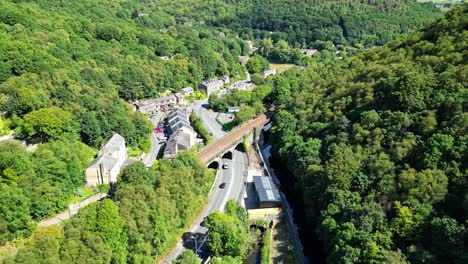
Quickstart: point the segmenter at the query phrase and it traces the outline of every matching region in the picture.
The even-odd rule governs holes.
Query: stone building
[[[127,158],[127,153],[126,149],[125,140],[120,134],[114,133],[110,140],[104,145],[98,153],[96,158],[90,163],[86,169],[86,185],[90,187],[95,186],[101,184],[109,184],[117,182],[117,177],[124,162]]]
[[[203,82],[200,85],[200,89],[204,91],[205,91],[206,96],[209,97],[212,93],[221,89],[224,85],[224,84],[223,80],[215,80],[211,79]]]

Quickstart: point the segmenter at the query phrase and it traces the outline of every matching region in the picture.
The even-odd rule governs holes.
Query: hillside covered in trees
[[[116,132],[122,135],[131,149],[148,150],[151,127],[145,115],[132,111],[127,101],[158,96],[167,90],[176,91],[185,86],[197,87],[202,80],[225,75],[235,77],[247,70],[239,62],[239,56],[249,54],[243,38],[271,37],[268,31],[275,31],[271,36],[278,47],[289,50],[288,43],[276,41],[284,38],[292,45],[306,46],[316,40],[330,40],[338,44],[370,46],[383,43],[432,19],[438,12],[429,5],[420,5],[410,1],[400,1],[391,6],[375,0],[363,3],[319,1],[315,8],[307,2],[271,1],[267,9],[262,1],[150,1],[74,0],[62,1],[42,0],[34,1],[0,0],[0,137],[14,130],[16,138],[39,144],[34,151],[28,151],[18,142],[0,142],[0,245],[9,242],[25,242],[14,257],[4,260],[8,263],[111,263],[152,263],[155,257],[166,253],[180,231],[202,205],[212,175],[188,153],[171,162],[165,160],[150,170],[139,163],[128,167],[122,175],[113,199],[91,206],[62,226],[35,230],[39,221],[64,210],[78,187],[84,183],[84,170],[100,146]],[[446,42],[416,46],[410,51],[433,50],[434,55],[422,57],[425,64],[437,64],[440,57],[436,48],[445,45],[450,60],[458,60],[451,39],[441,39]],[[289,106],[290,101],[282,98],[281,82],[285,84],[285,94],[298,93],[299,73],[294,72],[274,86],[279,109]],[[244,99],[259,112],[263,109],[260,100],[272,91],[267,83],[250,94],[237,93],[225,101]],[[423,116],[437,120],[434,130],[445,124],[436,111],[428,110]],[[433,74],[450,84],[458,68],[454,63],[453,71],[441,76],[435,69]],[[446,175],[456,174],[456,164],[447,163]],[[328,115],[318,133],[322,133],[334,117]],[[279,23],[279,19],[293,25],[291,31]],[[361,67],[368,58],[352,59]],[[112,231],[98,222],[110,220]],[[464,146],[453,139],[454,151]],[[436,101],[450,100],[443,93]],[[451,135],[459,132],[450,130],[441,134]],[[451,110],[452,104],[447,103],[443,107]],[[255,18],[257,14],[272,21]],[[377,67],[385,74],[386,66]],[[275,136],[283,138],[278,129]],[[246,23],[237,25],[231,21]],[[413,140],[425,140],[425,136]],[[365,24],[356,24],[359,19]],[[99,259],[89,259],[99,255]]]
[[[156,257],[164,255],[175,244],[180,234],[202,206],[215,175],[201,163],[197,159],[194,154],[186,152],[179,155],[174,161],[162,160],[149,171],[143,164],[138,162],[130,165],[125,169],[120,177],[113,199],[106,199],[83,208],[77,215],[63,225],[40,228],[33,232],[32,237],[25,240],[24,245],[19,247],[17,253],[0,260],[1,263],[154,263]],[[14,201],[15,197],[8,197],[11,193],[1,188],[1,204]],[[18,224],[24,217],[16,220],[8,219],[11,223]],[[17,214],[24,213],[27,207],[26,203]],[[23,203],[22,199],[17,201]]]
[[[303,70],[292,70],[273,79],[273,99],[277,107],[270,139],[275,154],[291,174],[283,180],[298,204],[297,208],[304,208],[302,219],[306,226],[305,237],[316,231],[323,243],[328,263],[467,263],[468,213],[467,177],[468,145],[467,129],[468,39],[468,3],[448,12],[444,18],[402,39],[343,60],[325,65],[315,64]]]
[[[66,208],[76,189],[84,183],[84,170],[100,146],[110,138],[113,132],[121,134],[130,148],[147,150],[150,144],[149,135],[152,129],[146,117],[133,111],[125,101],[157,96],[166,90],[176,91],[185,86],[197,87],[198,83],[206,78],[223,75],[234,75],[245,70],[238,62],[238,57],[246,52],[243,40],[230,37],[219,38],[216,32],[203,25],[178,23],[173,17],[147,3],[145,13],[139,16],[142,4],[136,1],[71,1],[0,1],[0,137],[14,130],[17,138],[41,145],[32,153],[27,152],[22,145],[9,142],[0,142],[0,197],[0,244],[29,235],[38,221],[62,211]]]
[[[433,19],[440,11],[431,3],[418,3],[414,0],[391,1],[385,0],[368,0],[364,1],[346,0],[266,0],[241,0],[203,1],[184,0],[173,3],[178,8],[171,8],[170,12],[183,16],[189,15],[212,26],[229,28],[237,32],[245,39],[266,38],[271,38],[275,41],[282,39],[297,47],[305,47],[318,40],[323,41],[331,41],[336,44],[356,46],[368,46],[381,45],[399,36],[422,26]]]

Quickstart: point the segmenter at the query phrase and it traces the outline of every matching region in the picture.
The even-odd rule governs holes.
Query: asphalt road
[[[145,156],[143,160],[143,164],[144,163],[146,167],[151,167],[157,158],[157,156],[162,145],[157,138],[155,132],[153,131],[150,136],[151,146],[150,150]]]
[[[217,113],[209,110],[204,106],[208,106],[208,102],[209,101],[205,100],[200,102],[199,102],[196,107],[196,112],[197,116],[201,118],[205,127],[207,128],[212,135],[213,139],[217,139],[220,138],[226,134],[223,130],[222,126],[216,121],[216,117]]]
[[[222,162],[229,165],[229,169],[219,169],[213,188],[209,196],[207,205],[201,215],[184,235],[173,251],[169,255],[163,263],[171,263],[185,250],[195,250],[195,239],[197,240],[198,254],[201,258],[209,256],[206,248],[207,228],[202,226],[201,225],[205,217],[206,217],[215,211],[224,211],[225,204],[230,198],[237,200],[242,196],[242,187],[244,183],[244,176],[246,173],[248,166],[247,156],[245,152],[234,150],[233,153],[233,159],[223,159]],[[226,185],[224,189],[219,188],[219,185],[225,181]]]

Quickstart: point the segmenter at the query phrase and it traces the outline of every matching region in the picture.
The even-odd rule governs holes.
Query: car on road
[[[225,163],[222,165],[223,170],[224,169],[228,169],[229,168],[229,164]]]
[[[219,187],[220,189],[224,189],[226,185],[226,183],[224,182],[220,184]]]

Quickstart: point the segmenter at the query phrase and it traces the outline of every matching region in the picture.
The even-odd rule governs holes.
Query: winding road
[[[205,218],[215,211],[224,211],[225,204],[230,199],[234,199],[238,202],[241,197],[241,194],[244,181],[244,176],[248,166],[247,156],[246,153],[238,150],[233,150],[233,159],[222,159],[223,164],[227,163],[229,167],[228,169],[219,169],[212,190],[209,195],[207,204],[204,210],[187,232],[183,236],[171,253],[163,260],[159,263],[171,263],[185,250],[195,250],[195,239],[198,249],[198,255],[203,258],[207,257],[208,253],[206,249],[207,228],[202,226]],[[218,187],[222,182],[226,183],[226,187],[222,189]]]

